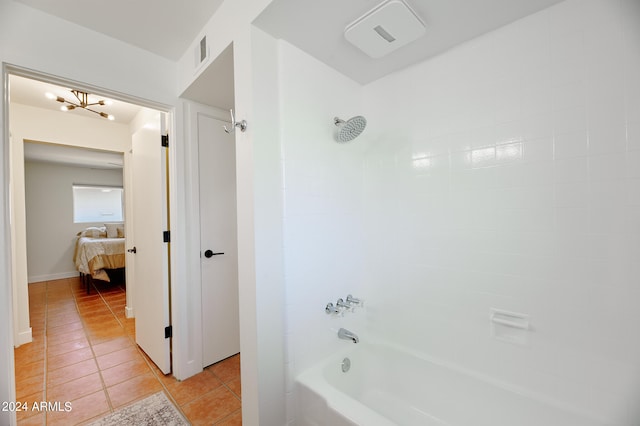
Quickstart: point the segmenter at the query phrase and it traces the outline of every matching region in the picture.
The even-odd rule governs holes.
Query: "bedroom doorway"
[[[12,284],[14,289],[13,314],[14,322],[14,340],[17,345],[32,341],[31,328],[29,319],[28,264],[26,252],[26,212],[24,208],[24,183],[15,178],[15,170],[24,159],[24,154],[21,148],[23,140],[30,139],[49,142],[54,141],[78,147],[121,152],[125,158],[124,174],[126,223],[136,215],[132,201],[133,176],[131,151],[132,129],[154,129],[159,134],[169,120],[165,117],[168,113],[156,108],[160,105],[147,106],[130,103],[133,99],[122,99],[138,112],[126,123],[111,122],[98,115],[94,118],[90,113],[81,117],[84,111],[75,111],[63,113],[54,110],[59,106],[54,99],[46,99],[44,93],[22,97],[15,82],[21,79],[29,80],[35,83],[56,85],[68,91],[72,88],[109,96],[108,91],[14,67],[5,70],[5,79],[9,80],[11,103],[5,103],[9,119],[12,182],[11,197]],[[158,269],[162,275],[160,280],[148,280],[159,288],[152,290],[147,287],[147,292],[162,292],[166,295],[153,310],[165,311],[166,324],[154,324],[158,330],[147,331],[143,326],[140,332],[140,336],[152,335],[152,339],[170,342],[170,338],[165,338],[165,328],[170,326],[169,299],[169,259],[152,259],[138,268],[142,271],[161,265],[166,266]],[[118,126],[121,132],[129,138],[128,145],[115,147],[106,142],[99,130],[92,133],[82,133],[91,130],[91,122]],[[166,219],[168,215],[167,190],[168,175],[166,167],[162,171],[165,181],[156,180],[154,185],[165,191],[164,203],[154,207],[149,205],[137,216],[146,217],[158,214]],[[139,316],[143,323],[144,311],[136,312],[135,306],[143,296],[135,296],[135,291],[127,291],[126,316]],[[167,350],[167,355],[159,358],[149,354],[154,363],[161,365],[164,373],[170,371],[170,356]],[[29,116],[30,125],[26,131],[16,131],[16,120]],[[158,136],[153,145],[162,150],[165,160],[168,156],[168,150],[162,147]],[[128,290],[136,289],[136,280],[128,275]],[[135,238],[135,228],[129,225],[126,233],[128,237]],[[128,267],[145,261],[127,259]],[[168,231],[167,220],[157,234]],[[68,237],[69,243],[73,243],[76,234]],[[75,124],[69,124],[72,116],[76,119]],[[150,116],[155,117],[155,122],[147,121]],[[133,239],[129,246],[134,246],[138,243]],[[49,135],[42,135],[45,130],[49,131]],[[45,106],[44,101],[48,101],[50,106]],[[168,243],[165,251],[168,257]]]

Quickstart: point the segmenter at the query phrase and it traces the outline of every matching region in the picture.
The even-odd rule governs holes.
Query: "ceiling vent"
[[[345,29],[345,38],[372,58],[380,58],[424,35],[426,31],[424,23],[410,7],[402,0],[386,0],[365,14],[348,25]]]

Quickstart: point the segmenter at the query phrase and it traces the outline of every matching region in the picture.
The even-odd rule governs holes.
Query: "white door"
[[[199,190],[200,208],[201,256],[203,339],[203,367],[240,352],[239,333],[238,272],[237,261],[235,142],[234,136],[225,133],[222,126],[228,124],[201,110],[196,113],[197,117],[196,121],[198,140],[199,166]]]
[[[153,361],[163,373],[167,374],[171,371],[170,358],[170,338],[165,338],[165,327],[170,325],[169,307],[168,244],[164,242],[163,231],[168,230],[167,179],[167,148],[161,147],[161,135],[159,129],[143,128],[133,134],[132,144],[133,216],[135,254],[127,258],[133,258],[135,264],[133,289],[136,323],[136,342]]]

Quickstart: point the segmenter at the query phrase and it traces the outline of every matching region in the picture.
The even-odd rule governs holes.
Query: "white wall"
[[[264,56],[253,44],[257,42],[250,24],[272,0],[240,0],[223,3],[179,61],[178,88],[182,93],[226,47],[233,43],[234,61],[234,101],[236,117],[248,121],[247,132],[236,132],[236,154],[240,323],[242,363],[241,368],[243,396],[243,422],[249,425],[264,424],[282,424],[284,420],[284,395],[271,389],[281,389],[284,374],[281,342],[284,331],[283,312],[279,307],[283,300],[274,303],[284,292],[284,282],[278,276],[281,263],[271,261],[279,255],[273,251],[273,243],[266,236],[271,234],[264,224],[278,226],[279,218],[272,215],[274,210],[264,192],[255,191],[256,186],[269,185],[273,176],[269,158],[263,158],[262,134],[271,147],[271,133],[258,123],[268,124],[258,115],[272,116],[272,111],[265,112],[254,105],[254,101],[270,90],[254,75],[261,75],[259,65]],[[198,294],[172,295],[172,305],[185,313],[200,305]],[[194,62],[194,49],[205,34],[210,46],[210,61],[197,68]],[[192,278],[190,270],[179,271],[187,281]],[[185,204],[190,205],[188,191],[184,192]],[[178,364],[185,364],[189,360],[179,360]],[[181,219],[188,221],[190,216],[186,215]],[[187,256],[198,255],[188,251]],[[172,224],[175,217],[172,212]]]
[[[25,162],[26,219],[28,276],[29,282],[34,282],[78,275],[73,260],[77,232],[89,226],[103,226],[105,223],[83,224],[73,223],[73,196],[71,188],[73,184],[86,184],[123,186],[123,172],[119,169],[101,169],[35,162]]]
[[[255,246],[255,269],[254,288],[248,287],[247,275],[241,285],[241,293],[255,300],[256,355],[257,378],[259,418],[256,424],[284,424],[286,419],[285,398],[285,306],[283,240],[283,178],[281,164],[282,153],[279,124],[280,111],[278,107],[277,60],[278,62],[277,45],[271,37],[254,28],[251,34],[252,60],[252,83],[255,88],[252,99],[254,107],[259,113],[250,121],[253,134],[253,160],[250,165],[253,173],[253,194],[248,194],[253,200],[254,206],[252,235],[246,235],[243,243],[247,251],[247,236]],[[241,341],[247,337],[241,319]],[[247,315],[241,301],[241,318]],[[247,157],[237,160],[244,164],[246,170]],[[239,159],[238,144],[235,157]],[[263,84],[274,80],[277,84]],[[243,422],[244,418],[244,397],[243,393]]]
[[[126,124],[86,117],[80,114],[73,114],[39,108],[15,103],[10,104],[10,129],[13,138],[21,143],[25,140],[62,144],[66,145],[119,152],[126,152],[130,147],[131,141],[129,128]]]
[[[374,82],[365,88],[365,105],[370,124],[366,153],[367,279],[370,326],[381,337],[540,394],[617,425],[637,424],[640,417],[637,402],[640,392],[640,336],[635,329],[640,320],[637,302],[640,297],[640,79],[640,4],[636,1],[572,1],[556,6],[477,39],[429,61]],[[532,328],[526,345],[507,343],[490,337],[489,309],[493,307],[529,314]]]
[[[0,61],[123,93],[129,95],[170,105],[175,104],[177,67],[176,63],[149,52],[32,8],[17,2],[3,0],[0,4]]]

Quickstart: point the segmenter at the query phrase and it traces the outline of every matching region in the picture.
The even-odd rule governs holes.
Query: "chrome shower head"
[[[335,138],[337,142],[348,142],[354,139],[360,135],[364,130],[367,123],[366,119],[362,116],[356,116],[346,121],[342,120],[336,116],[334,119],[334,123],[337,127]]]

